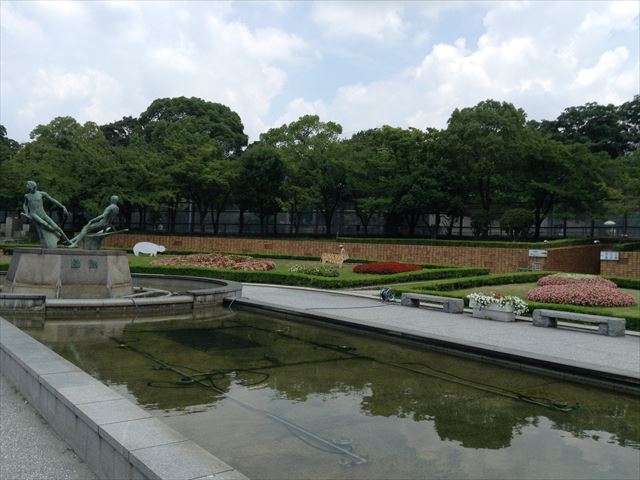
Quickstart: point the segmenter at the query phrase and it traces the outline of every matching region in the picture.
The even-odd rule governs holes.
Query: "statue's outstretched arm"
[[[45,192],[41,192],[42,196],[46,198],[54,204],[56,205],[63,210],[64,215],[68,215],[68,212],[65,206],[61,203],[52,197],[47,193]]]

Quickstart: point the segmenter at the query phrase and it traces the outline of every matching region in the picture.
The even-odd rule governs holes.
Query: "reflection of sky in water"
[[[81,367],[110,384],[123,395],[144,405],[180,432],[252,478],[393,479],[442,478],[591,478],[637,478],[640,472],[639,431],[639,399],[462,359],[385,343],[373,339],[320,328],[245,316],[247,328],[219,330],[211,339],[212,349],[198,331],[167,333],[167,328],[185,328],[186,324],[149,324],[124,328],[106,327],[110,335],[122,335],[163,359],[203,371],[247,364],[267,367],[273,359],[287,363],[305,360],[324,360],[349,355],[320,347],[316,344],[347,345],[363,355],[381,360],[349,359],[301,366],[267,369],[269,376],[241,373],[236,376],[218,376],[214,382],[231,397],[281,417],[325,439],[351,443],[354,453],[369,458],[368,464],[347,468],[339,465],[341,456],[325,452],[302,441],[297,433],[270,418],[213,392],[195,388],[175,388],[176,373],[157,370],[147,358],[121,348],[89,328],[84,328],[86,345],[78,331],[70,335],[52,325],[36,334]],[[554,411],[448,381],[415,374],[390,366],[387,362],[419,362],[478,382],[513,389],[528,395],[561,399],[573,404],[580,403],[580,409],[570,413]],[[259,328],[284,329],[292,339],[250,328],[255,323]],[[179,345],[176,339],[193,341],[195,349]],[[243,381],[260,381],[256,386],[243,386]],[[312,349],[305,341],[317,342]]]

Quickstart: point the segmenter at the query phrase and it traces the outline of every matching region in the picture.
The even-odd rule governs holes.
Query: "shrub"
[[[265,283],[323,288],[349,288],[372,285],[378,285],[380,281],[379,277],[363,275],[359,278],[330,278],[306,275],[289,272],[267,271],[245,271],[239,270],[206,268],[193,266],[169,265],[155,265],[130,263],[130,269],[132,273],[140,273],[178,275],[194,276],[225,279],[242,282],[257,283]],[[489,273],[489,269],[485,268],[458,267],[456,268],[426,269],[390,275],[383,279],[387,282],[401,282],[418,281],[486,274]]]
[[[640,242],[632,242],[630,243],[623,243],[619,244],[614,247],[613,246],[613,250],[622,251],[640,251]]]
[[[194,266],[237,270],[250,271],[265,271],[275,269],[275,262],[264,260],[256,260],[251,257],[238,255],[206,254],[194,254],[153,260],[149,263],[153,265],[175,265]]]
[[[548,303],[609,307],[624,306],[630,306],[635,304],[634,298],[616,288],[608,287],[598,283],[568,283],[570,284],[552,285],[548,285],[535,288],[528,293],[527,299],[533,301]]]
[[[608,276],[607,278],[615,283],[620,288],[626,288],[631,289],[640,290],[640,278],[634,278],[614,276]]]
[[[506,210],[500,219],[500,226],[509,236],[514,241],[519,238],[526,239],[528,235],[529,229],[534,220],[532,214],[529,210],[520,208]]]
[[[593,275],[569,274],[555,274],[542,277],[537,282],[539,286],[556,285],[580,284],[597,285],[610,288],[617,288],[617,284],[612,281]]]
[[[333,266],[323,265],[314,265],[310,266],[297,264],[293,264],[289,269],[290,272],[297,273],[301,273],[309,275],[313,275],[327,277],[338,277],[339,273],[337,267]]]
[[[442,280],[435,280],[414,286],[423,289],[438,291],[450,291],[482,286],[492,285],[527,283],[536,281],[541,277],[549,273],[540,271],[538,272],[522,272],[502,274],[493,274],[487,275],[469,276],[461,278],[450,278]]]
[[[381,274],[383,275],[388,274],[394,274],[413,271],[422,270],[421,266],[413,264],[409,264],[397,262],[379,262],[375,263],[370,263],[358,265],[354,267],[353,272],[356,273]]]

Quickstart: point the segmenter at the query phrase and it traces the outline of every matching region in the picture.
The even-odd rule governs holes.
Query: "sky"
[[[420,128],[444,128],[454,108],[470,107],[487,98],[510,102],[526,111],[529,119],[555,119],[565,108],[590,102],[621,104],[640,92],[639,16],[640,2],[552,1],[451,1],[261,2],[49,1],[0,1],[0,120],[10,138],[23,142],[38,124],[46,124],[58,116],[71,116],[81,122],[109,123],[125,116],[138,116],[157,98],[192,96],[226,105],[239,114],[251,141],[256,141],[261,133],[310,113],[341,124],[346,137],[361,130],[387,125]]]

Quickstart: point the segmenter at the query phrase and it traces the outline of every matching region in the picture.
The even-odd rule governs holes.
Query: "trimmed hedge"
[[[603,278],[613,281],[619,288],[625,288],[629,289],[640,290],[640,278],[634,278],[614,276],[607,276]]]
[[[496,274],[476,276],[472,276],[461,278],[452,278],[443,280],[431,281],[421,284],[413,286],[410,290],[400,286],[397,291],[410,291],[414,289],[436,291],[440,292],[458,290],[480,286],[495,285],[499,285],[511,283],[524,283],[535,282],[540,278],[549,274],[551,272],[539,271],[534,272],[522,272],[506,274]]]
[[[150,273],[172,275],[186,275],[212,277],[242,282],[279,284],[283,285],[304,286],[332,289],[337,288],[348,288],[364,286],[425,280],[429,280],[487,274],[490,270],[486,268],[457,268],[429,269],[386,276],[382,278],[372,275],[368,275],[355,279],[345,279],[325,278],[295,273],[286,273],[270,271],[244,271],[202,268],[196,267],[148,266],[131,266],[131,273]]]
[[[590,238],[566,239],[554,240],[547,242],[520,242],[498,241],[449,240],[421,239],[395,238],[368,238],[340,237],[336,240],[345,243],[395,244],[412,245],[454,246],[469,247],[508,248],[553,248],[577,245],[582,245],[593,244],[594,239]]]
[[[622,243],[617,245],[613,247],[613,250],[620,251],[640,251],[640,242],[632,242],[628,243]]]

